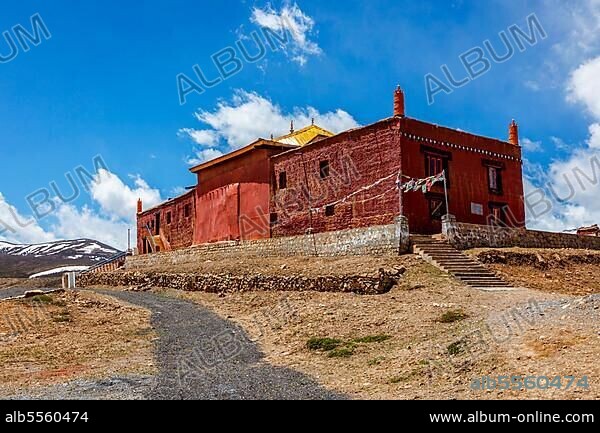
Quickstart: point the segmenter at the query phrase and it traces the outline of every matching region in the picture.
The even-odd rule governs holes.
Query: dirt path
[[[58,289],[50,289],[52,288],[44,289],[33,289],[14,287],[9,288],[4,288],[0,289],[0,300],[7,299],[24,295],[27,292],[33,290],[40,290],[44,292],[44,293],[51,292]]]
[[[152,324],[160,336],[155,348],[155,356],[159,371],[154,385],[145,397],[152,399],[335,399],[344,398],[339,394],[328,391],[307,376],[287,368],[272,366],[262,361],[264,356],[241,327],[221,318],[207,309],[189,302],[148,293],[101,291],[123,301],[149,309],[152,313]]]

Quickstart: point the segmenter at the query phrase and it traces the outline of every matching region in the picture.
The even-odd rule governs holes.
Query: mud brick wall
[[[498,248],[518,247],[525,248],[562,248],[583,249],[600,250],[600,237],[592,237],[569,234],[537,231],[522,229],[500,228],[489,226],[454,223],[450,227],[446,235],[450,243],[457,248],[462,250],[476,248],[483,248],[487,247]]]
[[[157,215],[160,220],[160,236],[174,249],[183,248],[191,246],[193,242],[194,225],[195,217],[195,191],[192,190],[184,195],[163,204],[159,206],[145,211],[137,217],[137,243],[138,251],[144,251],[144,241],[149,235],[146,225],[150,226],[152,235],[159,235],[156,226]],[[168,222],[167,214],[170,214],[170,222]],[[186,217],[186,205],[189,213]]]
[[[409,248],[409,236],[407,223],[403,221],[397,224],[307,235],[240,242],[236,241],[207,244],[179,250],[146,255],[133,256],[127,257],[126,270],[142,270],[156,265],[193,263],[199,260],[216,259],[223,257],[238,257],[242,256],[263,257],[317,256],[324,257],[374,255],[379,256],[392,256],[407,252]]]
[[[399,213],[399,197],[395,185],[400,167],[400,138],[397,119],[390,119],[356,131],[351,131],[313,144],[295,152],[287,152],[272,158],[273,186],[271,205],[272,218],[278,222],[272,225],[272,238],[304,234],[311,226],[315,233],[380,225],[392,224]],[[347,200],[339,201],[361,188],[370,186],[386,176],[390,178]],[[287,180],[285,188],[281,188],[278,181],[283,172]],[[326,173],[321,174],[322,164],[327,165]],[[335,202],[330,208],[328,214],[325,208]]]

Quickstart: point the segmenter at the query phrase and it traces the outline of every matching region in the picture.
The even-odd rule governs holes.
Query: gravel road
[[[152,387],[145,397],[152,399],[340,399],[345,397],[325,389],[308,376],[286,368],[272,366],[261,360],[264,356],[240,326],[221,318],[208,310],[190,302],[149,293],[117,292],[102,292],[126,302],[152,310],[152,324],[160,335],[155,350],[159,372]]]
[[[152,377],[136,376],[107,378],[100,380],[75,380],[68,383],[30,389],[0,389],[0,398],[17,399],[142,399],[165,400],[220,399],[239,400],[274,399],[297,400],[320,399],[346,399],[343,395],[328,391],[308,376],[290,369],[272,366],[263,360],[264,356],[241,327],[218,316],[207,309],[187,301],[161,296],[151,293],[104,291],[96,291],[152,311],[152,325],[160,336],[155,345],[155,358],[159,373]],[[14,296],[19,293],[19,289],[1,290],[2,295]]]

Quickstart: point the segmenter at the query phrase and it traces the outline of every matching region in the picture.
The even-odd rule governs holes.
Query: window
[[[320,173],[320,177],[321,179],[325,179],[329,177],[330,175],[330,169],[329,162],[330,161],[326,160],[320,162],[319,167]]]
[[[447,214],[446,208],[445,197],[441,195],[432,195],[428,196],[429,210],[431,220],[440,220],[441,222],[443,216]]]
[[[171,212],[167,212],[166,215],[166,222],[168,225],[171,224]]]
[[[426,157],[426,177],[435,176],[442,173],[444,170],[444,159],[440,156],[427,154]]]
[[[184,207],[184,216],[185,218],[189,218],[191,215],[191,206],[190,204],[186,204]]]
[[[500,161],[487,160],[483,160],[482,163],[485,168],[487,173],[488,183],[488,188],[491,194],[496,194],[501,195],[503,192],[503,184],[502,173],[505,168],[505,164]]]
[[[492,166],[488,166],[488,183],[490,192],[498,194],[502,194],[502,172],[500,168]]]
[[[282,190],[287,188],[287,176],[285,171],[279,173],[279,189]]]
[[[159,212],[155,214],[155,235],[160,235],[161,221],[161,217],[160,212]]]
[[[270,216],[270,221],[271,225],[277,225],[278,223],[278,214],[276,213],[271,213]]]
[[[426,177],[436,176],[445,171],[446,177],[446,185],[450,187],[450,179],[449,162],[452,161],[452,153],[448,152],[424,145],[421,145],[421,151],[424,155],[424,160]]]
[[[490,220],[491,225],[506,225],[506,211],[507,205],[500,203],[490,203]]]
[[[329,205],[331,206],[327,206],[325,210],[325,214],[327,217],[331,217],[335,215],[335,206],[333,205]]]

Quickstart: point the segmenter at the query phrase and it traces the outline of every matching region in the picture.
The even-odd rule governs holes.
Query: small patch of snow
[[[61,267],[49,270],[35,274],[30,276],[29,279],[33,279],[45,276],[47,276],[69,272],[78,272],[87,270],[90,266],[64,266],[66,267]]]

